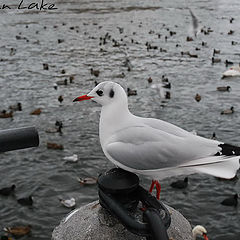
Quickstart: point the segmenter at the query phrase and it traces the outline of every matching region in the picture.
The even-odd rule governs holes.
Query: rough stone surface
[[[52,235],[52,240],[103,240],[108,239],[115,240],[139,240],[146,239],[145,237],[141,237],[131,233],[121,224],[119,223],[117,219],[110,216],[110,214],[101,207],[98,201],[96,201],[91,203],[80,208],[76,209],[69,214],[61,221],[60,225],[55,228]],[[179,212],[168,206],[167,207],[171,215],[171,224],[168,230],[168,235],[171,240],[192,240],[192,230],[189,222]]]

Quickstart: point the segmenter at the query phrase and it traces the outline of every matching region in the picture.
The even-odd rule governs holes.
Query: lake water
[[[36,126],[39,132],[41,142],[39,148],[9,152],[1,154],[0,169],[0,188],[16,184],[15,196],[4,197],[0,195],[0,229],[6,226],[32,224],[32,234],[21,238],[35,240],[50,239],[52,231],[70,210],[60,205],[59,198],[76,198],[77,208],[98,198],[96,186],[81,186],[76,179],[80,177],[96,176],[114,166],[105,157],[101,149],[98,137],[98,129],[100,106],[90,101],[79,103],[71,102],[75,97],[88,93],[94,86],[94,81],[114,80],[118,82],[126,88],[137,89],[138,96],[129,96],[129,108],[135,115],[158,118],[175,124],[189,131],[195,130],[198,134],[208,138],[215,132],[219,140],[236,145],[240,145],[240,103],[239,99],[240,78],[221,79],[222,73],[227,69],[224,63],[226,59],[238,64],[240,53],[240,31],[239,12],[240,4],[239,0],[223,1],[175,1],[125,1],[105,1],[59,0],[55,2],[57,11],[17,10],[18,1],[12,3],[11,9],[0,10],[0,73],[0,91],[1,111],[18,102],[22,102],[22,111],[14,113],[13,119],[0,119],[0,129],[6,129],[27,126]],[[194,225],[199,224],[204,225],[208,231],[209,239],[240,240],[240,222],[239,207],[225,207],[219,204],[225,198],[240,190],[240,181],[220,181],[209,175],[194,174],[189,177],[189,187],[183,191],[172,189],[169,184],[179,178],[166,179],[162,181],[161,199],[178,210]],[[171,99],[163,100],[156,89],[151,88],[147,80],[150,76],[155,84],[161,80],[163,74],[171,81]],[[191,17],[188,6],[199,19],[199,26],[213,30],[207,35],[200,33],[190,41],[185,40],[190,35]],[[63,134],[49,134],[44,131],[54,126],[56,119],[63,122]],[[32,208],[19,205],[16,199],[33,194],[34,203]],[[60,80],[69,79],[72,74],[75,83],[53,89],[53,84]],[[64,145],[64,150],[51,150],[46,147],[48,141]],[[68,163],[62,158],[76,153],[80,160],[76,163]],[[214,57],[221,58],[221,63],[212,64],[213,48],[222,50]],[[220,115],[221,110],[233,106],[236,110],[233,115]],[[216,92],[217,86],[231,86],[231,92]],[[128,53],[132,68],[129,72],[123,63]],[[111,40],[107,40],[106,45],[99,45],[101,38],[107,34],[111,35]],[[89,73],[91,68],[101,70],[98,79]],[[151,180],[141,177],[141,184],[148,188]],[[37,108],[42,108],[42,113],[38,116],[29,113]],[[182,51],[197,54],[198,58],[182,55]],[[159,48],[147,51],[146,42]],[[202,96],[202,101],[196,102],[194,98],[197,92]],[[49,64],[49,70],[43,70],[43,63]],[[63,95],[64,101],[60,105],[58,95]],[[116,40],[121,46],[114,46],[112,39]],[[170,37],[170,31],[177,33]],[[236,41],[237,45],[232,45],[231,41]],[[206,42],[207,46],[202,46],[202,42]],[[235,18],[230,24],[231,17]],[[231,29],[234,33],[228,34]]]

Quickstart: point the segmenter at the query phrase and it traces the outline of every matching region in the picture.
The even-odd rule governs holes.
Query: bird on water
[[[100,117],[99,132],[100,141],[102,149],[106,157],[117,166],[127,171],[150,176],[153,180],[151,185],[159,186],[158,180],[171,176],[182,175],[188,175],[194,173],[203,173],[227,179],[233,178],[239,168],[239,162],[240,148],[218,141],[201,137],[193,134],[183,129],[172,124],[159,119],[139,117],[132,114],[128,108],[128,98],[125,91],[119,84],[110,81],[106,81],[99,84],[91,91],[86,95],[80,96],[72,101],[92,100],[102,105]],[[159,199],[160,189],[156,195]],[[157,190],[161,188],[157,187]]]

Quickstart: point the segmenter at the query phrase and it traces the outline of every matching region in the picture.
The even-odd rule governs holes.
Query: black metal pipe
[[[0,152],[4,152],[9,151],[21,149],[33,147],[37,147],[39,144],[39,136],[37,131],[35,127],[24,127],[22,128],[18,128],[5,130],[1,130],[0,133]]]

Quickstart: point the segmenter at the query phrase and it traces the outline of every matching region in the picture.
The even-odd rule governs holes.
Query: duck
[[[66,79],[62,80],[60,80],[55,83],[58,85],[68,85],[68,80]]]
[[[31,229],[31,225],[26,225],[28,226],[21,226],[9,227],[5,227],[3,230],[7,232],[13,234],[11,235],[19,236],[23,236],[28,234],[29,232],[30,234]]]
[[[93,76],[98,77],[100,73],[100,71],[98,70],[94,70],[92,67],[90,70],[91,75],[95,75]]]
[[[233,105],[230,109],[226,109],[221,112],[222,116],[224,114],[233,114],[234,112],[234,108]]]
[[[192,229],[193,239],[194,240],[198,239],[197,238],[197,236],[201,236],[206,240],[208,240],[207,234],[207,230],[202,226],[201,225],[197,225]]]
[[[16,188],[15,184],[11,185],[13,186],[7,187],[0,189],[0,195],[8,196],[14,193],[15,188]]]
[[[198,58],[198,55],[197,54],[193,54],[189,53],[188,56],[192,58]]]
[[[77,178],[77,180],[81,183],[79,184],[86,185],[93,185],[97,183],[97,178],[93,177],[87,177],[83,178]]]
[[[127,94],[128,96],[132,96],[137,95],[137,90],[133,90],[129,88],[127,88]]]
[[[29,206],[33,205],[33,197],[30,195],[29,197],[21,198],[17,200],[18,203],[25,206]]]
[[[216,58],[212,57],[212,61],[213,65],[215,63],[220,63],[221,61],[221,59],[220,58]]]
[[[38,108],[34,110],[29,114],[34,115],[40,115],[42,111],[42,109],[40,108]]]
[[[217,133],[213,132],[211,138],[209,139],[216,140],[217,139],[216,134]]]
[[[62,103],[64,99],[62,95],[61,94],[58,98],[58,100],[60,103],[61,104]]]
[[[73,208],[76,204],[75,198],[71,197],[73,198],[67,199],[63,200],[65,199],[60,199],[61,204],[66,207],[69,208]]]
[[[10,105],[9,108],[10,110],[15,111],[22,111],[22,105],[19,101],[16,105]]]
[[[13,111],[7,112],[6,110],[2,110],[2,112],[0,114],[0,118],[13,118]]]
[[[55,83],[54,82],[53,87],[56,91],[58,88],[58,87],[57,83]]]
[[[56,121],[55,126],[55,128],[50,128],[45,130],[46,133],[60,133],[61,134],[62,133],[62,129],[63,125],[62,122]]]
[[[165,84],[164,83],[163,88],[165,88],[171,89],[171,83],[169,82]]]
[[[166,77],[164,76],[166,75],[162,75],[161,81],[164,83],[169,82],[168,78]]]
[[[202,101],[201,100],[201,95],[198,94],[198,92],[195,96],[195,100],[198,102]]]
[[[74,83],[74,78],[75,78],[72,74],[69,78],[69,82],[72,83]]]
[[[188,185],[188,177],[185,177],[184,180],[179,180],[172,183],[170,185],[172,188],[183,189],[187,187]]]
[[[64,148],[62,144],[59,144],[47,142],[47,148],[50,149],[59,150],[63,150]]]
[[[213,52],[213,56],[216,54],[220,54],[221,51],[216,49],[214,49]]]
[[[221,87],[217,87],[217,91],[230,91],[231,87],[229,86],[219,86]]]
[[[148,78],[148,83],[152,83],[152,81],[153,81],[151,77]]]
[[[49,65],[47,63],[43,63],[43,69],[45,70],[49,70]]]
[[[225,199],[221,202],[222,205],[229,206],[237,206],[238,202],[239,195],[237,193]]]
[[[69,162],[77,162],[78,160],[78,155],[76,154],[71,155],[73,156],[65,156],[63,159]]]
[[[222,78],[229,77],[231,77],[240,76],[240,66],[234,66],[224,72]]]
[[[226,60],[225,61],[226,68],[228,65],[233,65],[234,63],[232,61]]]
[[[166,91],[165,95],[165,99],[171,99],[171,93],[168,91]]]
[[[193,41],[193,38],[189,36],[187,36],[186,41]]]

